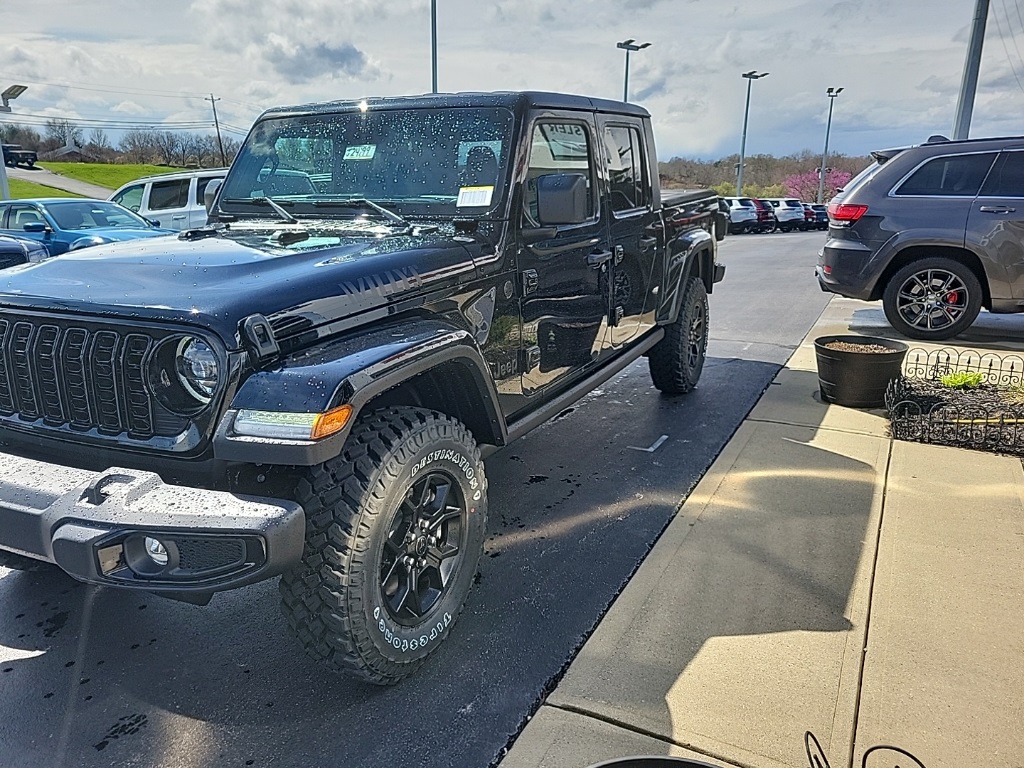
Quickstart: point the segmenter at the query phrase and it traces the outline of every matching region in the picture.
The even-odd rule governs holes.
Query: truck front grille
[[[85,432],[93,429],[110,437],[125,434],[134,439],[179,435],[188,427],[187,418],[171,412],[150,394],[147,384],[147,369],[150,354],[160,340],[171,332],[116,328],[97,323],[75,323],[67,320],[3,313],[0,317],[0,416]]]

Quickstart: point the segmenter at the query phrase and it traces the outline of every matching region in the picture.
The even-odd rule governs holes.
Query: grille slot
[[[0,315],[0,416],[23,421],[42,421],[46,426],[84,431],[93,430],[112,436],[127,434],[130,438],[174,437],[188,428],[189,419],[169,411],[151,394],[147,373],[150,359],[161,340],[174,335],[173,331],[114,328],[106,324],[29,316],[5,312]]]
[[[194,538],[182,538],[176,540],[179,553],[179,564],[182,569],[192,571],[206,571],[224,569],[244,563],[245,545],[240,539]]]

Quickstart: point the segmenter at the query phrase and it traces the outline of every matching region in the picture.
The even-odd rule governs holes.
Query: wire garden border
[[[1013,354],[981,353],[976,351],[945,348],[930,351],[915,347],[909,351],[904,362],[902,375],[890,382],[885,398],[893,437],[902,440],[936,444],[1024,456],[1024,356]],[[940,380],[945,375],[961,372],[980,374],[981,385],[970,388],[956,388],[943,385]]]

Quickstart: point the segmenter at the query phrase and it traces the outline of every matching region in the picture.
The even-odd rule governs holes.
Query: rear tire
[[[377,411],[359,419],[339,456],[305,471],[297,486],[296,498],[306,512],[306,541],[301,564],[283,576],[280,583],[283,613],[308,655],[330,667],[376,685],[393,685],[417,670],[450,633],[471,589],[486,532],[486,480],[478,446],[465,426],[449,416],[420,408],[402,407]]]
[[[676,321],[665,327],[665,336],[648,353],[650,373],[655,387],[665,394],[675,395],[689,393],[697,386],[704,364],[708,338],[709,314],[707,293],[703,281],[696,277],[691,277],[687,284],[682,306]]]
[[[931,257],[909,263],[890,278],[883,293],[883,306],[887,321],[900,333],[910,338],[933,341],[949,339],[960,334],[974,322],[981,310],[982,290],[978,278],[970,268],[960,262],[944,257]]]

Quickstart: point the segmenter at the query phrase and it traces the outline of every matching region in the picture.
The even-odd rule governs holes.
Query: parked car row
[[[729,233],[768,233],[776,231],[788,232],[796,230],[828,230],[828,217],[826,207],[802,202],[794,198],[770,198],[728,197],[724,199],[729,208]]]

